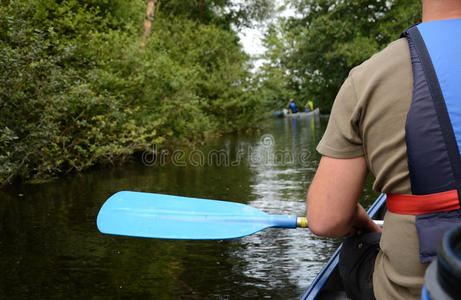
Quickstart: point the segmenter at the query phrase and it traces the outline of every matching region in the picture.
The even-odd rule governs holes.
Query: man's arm
[[[314,234],[323,236],[340,237],[348,234],[352,234],[357,230],[363,229],[371,231],[381,231],[379,227],[375,225],[364,209],[358,202],[367,174],[367,168],[364,156],[348,159],[339,159],[322,156],[320,163],[313,181],[309,189],[307,199],[307,215],[309,228]]]

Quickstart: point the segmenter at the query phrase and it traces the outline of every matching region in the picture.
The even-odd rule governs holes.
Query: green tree
[[[267,108],[278,110],[287,107],[288,99],[295,97],[299,94],[299,82],[296,81],[296,69],[290,67],[292,54],[296,50],[295,41],[297,34],[295,30],[288,30],[286,20],[279,19],[277,23],[270,25],[263,39],[263,46],[267,49],[262,57],[264,61],[258,73],[258,81],[260,85],[259,90]],[[297,100],[298,105],[301,104]]]
[[[374,0],[291,0],[292,5],[296,8],[299,15],[288,19],[282,28],[281,36],[288,37],[292,42],[293,47],[286,48],[280,58],[292,83],[297,83],[297,97],[304,99],[312,99],[324,111],[329,111],[336,94],[351,69],[384,47],[391,41],[397,39],[402,31],[407,27],[420,21],[420,1],[411,2],[399,0],[388,1]],[[294,37],[289,36],[294,33]]]

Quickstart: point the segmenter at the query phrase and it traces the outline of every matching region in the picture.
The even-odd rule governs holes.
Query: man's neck
[[[457,0],[423,0],[423,8],[422,21],[425,22],[440,20],[454,19],[461,18],[461,1]]]

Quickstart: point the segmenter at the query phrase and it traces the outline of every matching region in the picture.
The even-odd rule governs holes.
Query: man
[[[353,69],[341,88],[334,103],[330,120],[324,136],[317,149],[323,155],[307,196],[307,215],[310,229],[317,235],[339,237],[365,231],[380,232],[379,228],[374,224],[358,201],[367,173],[371,172],[375,176],[374,190],[388,194],[388,207],[377,257],[371,259],[373,286],[364,299],[403,299],[420,299],[425,270],[438,241],[431,241],[427,229],[432,229],[431,224],[440,224],[438,218],[456,223],[461,222],[458,193],[461,189],[456,169],[461,166],[451,160],[459,161],[460,154],[452,151],[456,144],[455,138],[443,140],[447,132],[452,132],[461,142],[460,115],[450,113],[453,109],[457,112],[460,106],[445,99],[448,112],[440,118],[440,112],[445,105],[432,104],[432,97],[438,98],[453,94],[450,89],[443,86],[446,82],[453,82],[452,78],[445,78],[438,68],[439,56],[431,54],[438,36],[433,32],[439,30],[440,36],[450,36],[450,30],[456,30],[447,41],[448,49],[458,49],[450,43],[461,36],[457,30],[461,30],[461,20],[455,20],[452,27],[448,20],[461,19],[461,0],[423,0],[423,26],[418,29],[421,33],[410,30],[401,38],[359,66]],[[419,33],[422,37],[433,60],[436,77],[421,75],[429,69],[420,60],[421,45],[414,39]],[[461,66],[458,50],[445,65]],[[433,174],[445,172],[451,185],[440,187],[445,183]],[[433,96],[434,82],[441,82],[441,94]],[[428,140],[427,144],[421,142],[435,132],[440,140]],[[419,107],[420,103],[429,105],[427,109]],[[415,203],[418,207],[413,212],[410,208]],[[446,199],[448,203],[440,203],[439,199]],[[447,140],[452,147],[444,147]],[[438,125],[437,130],[433,131],[433,124]],[[423,223],[425,217],[429,217],[429,222]],[[426,38],[426,31],[433,33]],[[442,25],[443,30],[437,28],[438,24]],[[445,216],[454,213],[454,218]],[[443,145],[436,150],[430,148]],[[424,212],[425,206],[432,208]],[[425,123],[426,113],[430,116]],[[447,210],[440,209],[446,204]],[[423,252],[429,246],[429,252]],[[425,167],[426,160],[430,167]],[[441,196],[450,193],[449,197]]]
[[[305,106],[305,110],[306,112],[313,111],[314,109],[314,105],[312,100],[308,100]]]
[[[314,105],[312,100],[308,100],[308,103],[307,103],[311,112],[312,111],[314,110]]]
[[[293,113],[297,113],[297,108],[295,103],[293,99],[291,98],[290,97],[289,104],[289,109],[290,113],[295,114]]]

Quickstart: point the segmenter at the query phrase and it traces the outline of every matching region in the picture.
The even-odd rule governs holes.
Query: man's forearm
[[[313,181],[309,189],[307,200],[307,214],[309,226],[312,232],[318,235],[338,237],[346,235],[352,231],[356,224],[365,222],[361,206],[358,206],[358,201],[367,173],[366,163],[364,157],[348,159],[337,159],[323,156],[321,160],[317,171]]]

